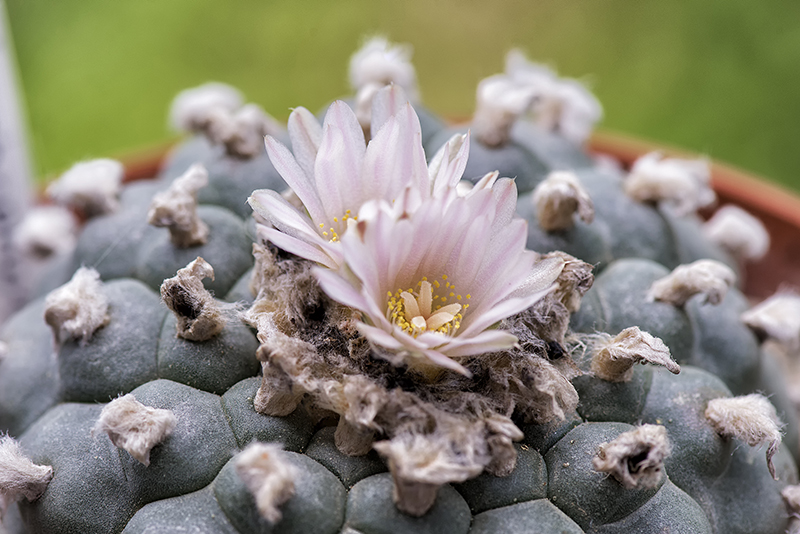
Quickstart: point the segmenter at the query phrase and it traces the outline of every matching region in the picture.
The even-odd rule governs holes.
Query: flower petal
[[[385,87],[378,91],[373,98],[372,102],[370,131],[373,139],[377,133],[388,120],[391,117],[397,114],[400,109],[408,102],[405,92],[400,85],[393,84]]]
[[[298,210],[279,194],[272,190],[264,189],[254,191],[248,199],[249,205],[262,217],[280,230],[296,238],[315,243],[323,241],[313,225],[313,221],[309,217]]]
[[[293,155],[282,143],[270,136],[266,136],[265,144],[268,155],[273,165],[304,205],[312,220],[321,222],[325,220],[324,211],[320,197],[314,185],[302,169]]]
[[[336,217],[342,217],[347,209],[358,209],[365,198],[360,188],[360,174],[366,146],[363,132],[354,113],[348,105],[341,101],[336,101],[330,107],[326,115],[320,144],[315,162],[314,174],[315,186],[320,198],[325,198],[324,210],[329,224]]]
[[[318,247],[306,241],[298,239],[278,230],[261,225],[259,228],[259,234],[262,238],[271,242],[276,246],[286,251],[301,257],[324,265],[330,269],[338,269],[339,263],[344,260],[340,258],[336,259]]]
[[[445,190],[456,186],[463,175],[468,160],[470,139],[468,134],[454,134],[447,142],[433,157],[429,165],[429,174],[432,186],[432,192],[434,196],[440,196]]]
[[[332,271],[319,268],[314,268],[312,272],[317,279],[321,287],[331,298],[344,305],[361,310],[365,310],[369,307],[365,298],[359,291],[338,274]]]
[[[486,330],[474,336],[468,337],[460,337],[454,338],[452,342],[442,349],[451,357],[463,357],[486,353],[494,352],[512,347],[518,340],[515,336],[505,331],[499,330]]]
[[[297,162],[311,182],[314,175],[314,164],[321,140],[322,134],[322,130],[321,126],[314,115],[304,107],[299,107],[294,109],[290,115],[287,126],[292,146],[292,150]]]

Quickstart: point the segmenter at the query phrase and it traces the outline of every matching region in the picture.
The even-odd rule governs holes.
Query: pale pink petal
[[[462,327],[458,334],[458,339],[474,336],[505,318],[518,313],[528,308],[543,298],[549,293],[555,289],[556,285],[551,285],[549,288],[520,298],[509,298],[480,314],[470,314],[468,318],[473,319],[467,324],[466,318],[462,323]]]
[[[321,142],[322,132],[322,128],[314,115],[304,107],[299,107],[294,109],[290,115],[287,126],[288,131],[292,146],[292,151],[299,165],[308,177],[310,182],[313,180],[315,159]]]
[[[470,239],[461,249],[452,275],[458,288],[462,287],[471,287],[480,268],[484,260],[486,251],[490,244],[492,237],[491,226],[491,222],[488,217],[484,216],[475,219],[471,224],[468,233]]]
[[[335,217],[342,217],[348,209],[357,210],[364,199],[359,179],[366,146],[363,132],[354,113],[348,105],[341,101],[336,101],[330,107],[326,115],[323,127],[322,139],[317,154],[314,173],[316,189],[320,198],[324,200],[324,208],[330,222]]]
[[[450,358],[437,350],[425,350],[423,353],[426,358],[436,365],[451,370],[468,377],[472,376],[471,372],[470,372],[460,364]]]
[[[441,195],[445,190],[456,186],[463,175],[468,160],[470,139],[468,134],[455,134],[434,156],[429,165],[430,178],[432,185],[432,191],[435,196]]]
[[[297,238],[316,243],[322,241],[322,237],[318,233],[317,229],[313,225],[313,221],[294,207],[279,194],[271,189],[255,190],[248,199],[248,203],[254,211],[278,229]]]
[[[367,302],[363,295],[354,287],[340,276],[336,272],[319,268],[314,268],[312,272],[317,279],[322,289],[333,299],[340,303],[363,311],[369,307]]]
[[[400,110],[408,101],[405,93],[400,85],[391,84],[378,91],[373,98],[372,102],[370,131],[373,138],[386,122]]]
[[[421,132],[418,119],[410,105],[406,103],[396,114],[388,118],[380,130],[374,133],[365,154],[361,177],[361,186],[366,198],[381,198],[391,202],[397,199],[405,188],[409,185],[419,190],[421,183],[427,184],[427,169],[424,152],[421,143]]]
[[[284,250],[298,256],[321,264],[331,269],[338,269],[338,262],[320,248],[308,242],[296,238],[275,229],[262,226],[259,229],[259,235]],[[340,257],[338,261],[342,261]]]
[[[518,192],[516,185],[513,179],[507,178],[502,178],[495,183],[492,188],[496,203],[495,213],[496,213],[493,225],[493,231],[500,231],[503,227],[507,226],[516,215],[516,211]]]
[[[268,155],[273,165],[285,181],[301,201],[309,213],[312,220],[321,222],[325,220],[325,213],[318,193],[313,183],[301,168],[292,154],[284,145],[272,137],[268,135],[265,139],[265,144]]]
[[[403,349],[405,345],[388,333],[380,329],[358,322],[357,327],[360,333],[373,343],[391,350],[398,350]]]
[[[442,348],[451,357],[463,357],[486,353],[494,352],[512,347],[518,341],[516,337],[506,331],[498,330],[487,330],[471,337],[465,337],[461,336],[454,338],[447,346]]]
[[[485,189],[490,189],[493,187],[499,176],[499,171],[493,171],[486,174],[479,180],[475,184],[469,192],[464,197],[469,197],[478,192]]]

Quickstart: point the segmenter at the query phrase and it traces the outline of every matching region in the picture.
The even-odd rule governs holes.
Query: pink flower
[[[373,138],[367,144],[355,115],[348,105],[340,101],[332,103],[322,127],[306,108],[295,108],[289,119],[288,128],[294,153],[269,135],[266,139],[267,152],[273,164],[302,203],[305,210],[298,210],[274,190],[258,190],[251,195],[249,203],[260,216],[271,224],[273,228],[263,225],[258,229],[262,236],[285,250],[335,270],[343,262],[339,241],[356,219],[360,208],[370,200],[393,201],[404,198],[406,207],[412,207],[436,191],[445,191],[455,186],[463,173],[468,153],[468,139],[458,135],[437,154],[429,171],[421,141],[421,132],[418,117],[398,86],[389,86],[379,92],[373,102],[372,125]]]
[[[364,320],[358,328],[372,343],[399,354],[409,366],[427,372],[445,367],[469,375],[458,359],[511,347],[518,341],[511,333],[491,328],[499,321],[531,306],[551,291],[564,265],[561,259],[538,261],[536,253],[525,249],[527,226],[523,220],[515,216],[516,187],[512,179],[500,179],[461,198],[455,194],[428,197],[412,212],[401,213],[387,204],[366,206],[358,223],[341,241],[343,261],[347,268],[335,272],[318,268],[315,273],[324,291],[335,300],[362,312]]]

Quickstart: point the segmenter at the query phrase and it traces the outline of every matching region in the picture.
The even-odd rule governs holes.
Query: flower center
[[[469,304],[461,304],[452,300],[462,301],[463,297],[455,292],[455,287],[447,279],[447,275],[442,275],[443,283],[435,279],[432,284],[425,276],[417,285],[417,290],[409,289],[398,289],[395,293],[387,292],[388,300],[386,316],[389,320],[414,337],[427,331],[451,335],[459,328],[462,318],[461,312],[469,307]],[[468,300],[471,295],[465,296]]]
[[[351,216],[351,210],[348,209],[342,218],[334,217],[332,224],[328,225],[328,229],[326,230],[326,223],[319,223],[320,230],[323,237],[328,238],[330,242],[334,242],[339,241],[341,235],[343,235],[347,229],[349,220],[358,221],[358,216]]]

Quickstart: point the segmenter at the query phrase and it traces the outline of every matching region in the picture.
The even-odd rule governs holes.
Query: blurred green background
[[[121,154],[171,139],[165,121],[169,102],[179,90],[213,79],[233,84],[279,119],[286,119],[292,106],[303,105],[315,111],[334,97],[348,94],[346,71],[349,57],[365,36],[380,33],[397,42],[411,42],[425,104],[444,116],[465,117],[472,112],[475,86],[479,79],[502,70],[505,51],[518,45],[529,57],[555,66],[561,74],[587,81],[606,109],[602,128],[691,149],[755,172],[800,190],[800,151],[795,147],[800,133],[800,3],[796,0],[660,0],[447,0],[443,1],[325,0],[265,1],[247,0],[6,0],[27,106],[37,176],[50,177],[82,158]]]

